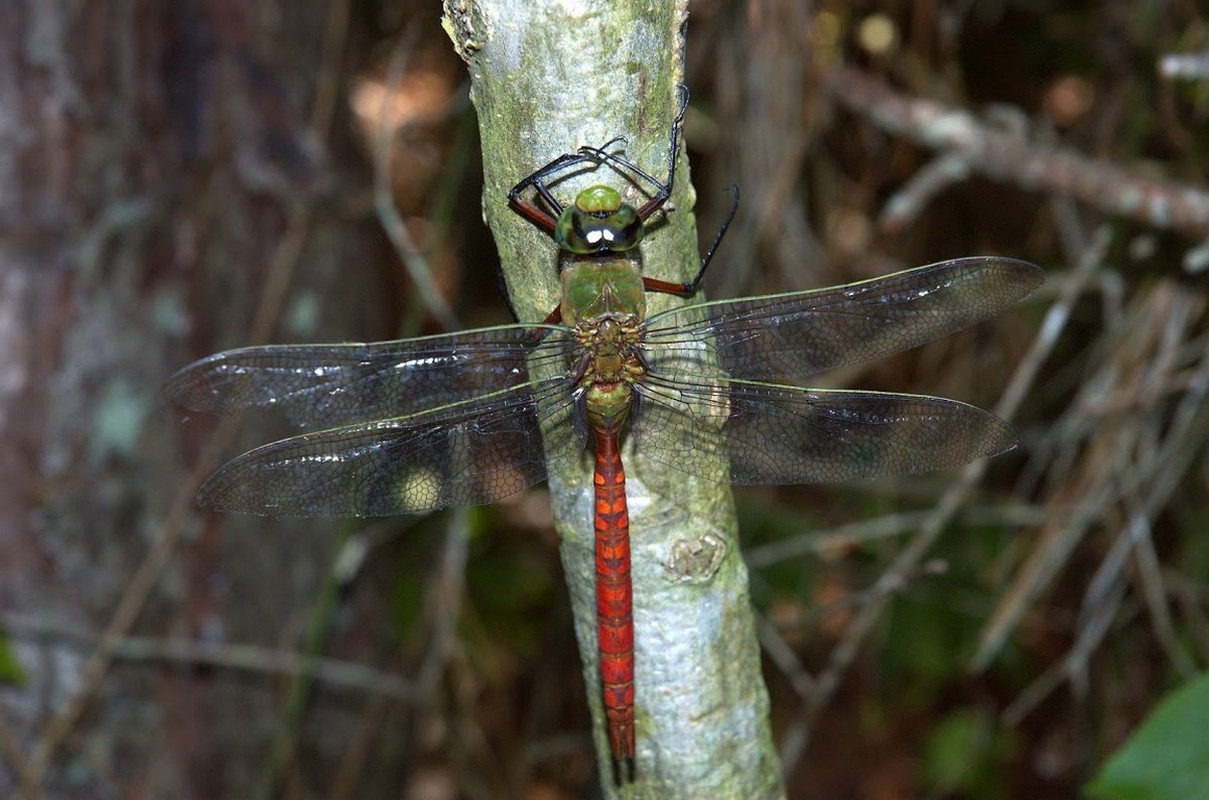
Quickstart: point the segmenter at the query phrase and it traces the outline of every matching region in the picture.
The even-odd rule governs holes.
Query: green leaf
[[[1107,763],[1086,789],[1088,795],[1112,800],[1209,800],[1209,673],[1205,673],[1166,696],[1131,738]]]

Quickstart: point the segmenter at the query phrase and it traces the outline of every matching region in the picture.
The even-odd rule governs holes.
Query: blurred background
[[[288,432],[268,414],[230,425],[167,407],[159,388],[172,371],[215,350],[259,342],[376,340],[442,331],[439,296],[465,328],[512,321],[480,210],[480,155],[465,71],[429,2],[213,0],[161,3],[82,1],[70,4],[0,3],[0,794],[64,798],[157,797],[577,798],[597,793],[587,703],[545,488],[488,507],[385,520],[272,520],[205,513],[191,502],[196,482],[220,460]],[[686,133],[702,241],[710,241],[738,184],[744,200],[705,285],[711,299],[837,284],[956,256],[999,253],[1040,263],[1049,279],[1033,298],[991,322],[900,356],[821,377],[819,383],[957,397],[1012,418],[1023,445],[978,471],[844,485],[745,489],[737,494],[777,738],[792,798],[1072,798],[1163,696],[1209,663],[1209,359],[1207,352],[1209,13],[1203,4],[952,0],[912,3],[700,0],[689,5]],[[398,231],[427,259],[427,297],[408,273],[421,262],[398,248]]]

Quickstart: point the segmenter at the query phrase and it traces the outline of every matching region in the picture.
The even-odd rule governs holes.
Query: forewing
[[[1016,443],[1010,426],[990,413],[961,402],[930,396],[859,391],[831,391],[736,381],[719,381],[710,386],[693,386],[656,380],[642,386],[641,415],[634,428],[638,446],[650,457],[674,468],[719,479],[712,455],[722,452],[729,457],[729,481],[738,484],[788,485],[806,483],[831,483],[866,477],[917,473],[955,466],[1010,450]]]
[[[375,516],[421,513],[453,505],[475,505],[493,502],[522,490],[546,477],[547,471],[541,428],[543,419],[558,421],[550,430],[551,459],[561,462],[576,458],[584,446],[584,431],[576,425],[570,381],[560,377],[489,394],[428,412],[307,433],[259,447],[234,459],[211,475],[198,491],[199,502],[220,510],[279,516]]]
[[[279,345],[241,348],[212,355],[181,369],[166,383],[165,394],[176,403],[193,410],[222,414],[250,407],[279,407],[295,425],[331,427],[356,421],[401,417],[525,383],[533,360],[554,359],[565,365],[568,342],[564,328],[551,327],[539,345],[534,326],[509,325],[460,333],[367,344]]]
[[[866,361],[922,344],[988,318],[1026,296],[1043,281],[1043,271],[1030,263],[1006,258],[976,257],[957,259],[908,270],[872,280],[816,290],[706,303],[679,308],[652,317],[645,327],[644,350],[652,367],[658,370],[662,363],[697,357],[692,353],[703,346],[713,348],[719,363],[732,378],[797,382],[828,369]]]

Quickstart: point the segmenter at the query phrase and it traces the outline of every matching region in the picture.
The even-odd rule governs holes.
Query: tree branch
[[[624,135],[627,157],[655,174],[662,174],[682,76],[685,1],[646,3],[588,0],[574,4],[539,0],[445,0],[445,26],[470,68],[484,151],[484,210],[497,242],[513,307],[523,321],[541,321],[558,302],[555,249],[547,236],[507,208],[506,193],[519,179],[563,153]],[[729,487],[670,473],[623,441],[631,519],[636,640],[637,782],[625,792],[628,797],[774,798],[784,796],[767,720],[768,700],[763,685],[745,570],[735,544],[735,516]],[[597,670],[591,469],[587,453],[579,469],[549,478],[593,716],[599,763],[610,764]],[[645,274],[672,282],[691,279],[698,267],[692,188],[682,150],[670,214],[642,244]],[[554,193],[566,198],[603,175],[598,171],[561,181]],[[652,314],[681,301],[665,295],[647,295]],[[601,779],[607,797],[620,796],[606,768]]]
[[[1161,229],[1171,229],[1197,239],[1202,243],[1188,252],[1184,261],[1188,271],[1200,271],[1209,261],[1209,193],[1171,181],[1137,173],[1069,151],[1030,141],[1019,133],[993,129],[968,112],[897,93],[883,83],[852,68],[837,65],[827,71],[822,83],[836,101],[891,133],[902,135],[920,144],[942,150],[943,156],[936,166],[925,171],[926,184],[917,184],[889,204],[883,225],[894,229],[905,225],[939,189],[974,172],[1027,189],[1043,189],[1071,197],[1110,214],[1124,216]],[[937,174],[948,175],[948,181],[934,181]]]

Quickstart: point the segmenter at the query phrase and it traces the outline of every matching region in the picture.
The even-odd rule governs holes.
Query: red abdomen
[[[614,760],[633,759],[635,755],[632,594],[628,514],[625,491],[625,477],[619,454],[617,430],[596,430],[595,435],[596,453],[594,477],[595,499],[595,548],[598,641],[601,681],[611,749]]]

